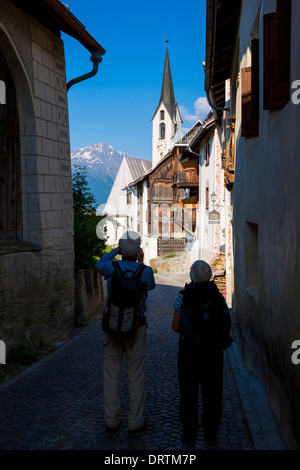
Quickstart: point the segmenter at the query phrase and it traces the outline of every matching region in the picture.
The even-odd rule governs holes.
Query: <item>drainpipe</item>
[[[70,87],[74,85],[75,84],[90,78],[96,75],[98,71],[99,64],[102,60],[102,54],[98,51],[94,52],[93,52],[91,57],[90,58],[90,59],[93,63],[93,67],[92,71],[83,75],[73,79],[67,83],[67,91],[69,91]]]
[[[211,107],[212,108],[217,111],[225,111],[230,112],[230,108],[226,107],[219,107],[212,103],[212,99],[210,98],[210,94],[212,94],[212,91],[210,90],[208,91],[206,91],[206,95],[208,102]]]

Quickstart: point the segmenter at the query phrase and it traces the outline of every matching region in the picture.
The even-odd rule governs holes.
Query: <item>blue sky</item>
[[[151,160],[152,147],[152,125],[151,120],[160,98],[166,45],[165,40],[167,34],[170,63],[176,100],[181,110],[184,130],[190,128],[196,120],[205,116],[208,112],[204,89],[204,76],[202,63],[205,59],[205,48],[206,0],[191,0],[185,3],[177,0],[152,0],[146,3],[139,0],[117,1],[77,0],[65,0],[72,12],[106,51],[96,76],[73,86],[68,91],[71,150],[102,142],[106,142],[119,151],[125,151],[128,156]],[[89,52],[77,41],[62,33],[65,49],[67,81],[93,70]]]

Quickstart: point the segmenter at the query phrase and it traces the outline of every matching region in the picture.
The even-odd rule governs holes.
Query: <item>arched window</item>
[[[165,139],[165,125],[166,124],[162,123],[160,125],[160,137],[161,139]]]
[[[164,120],[164,110],[161,110],[160,113],[160,119],[163,120]]]
[[[20,138],[19,117],[17,105],[16,92],[11,74],[4,57],[0,51],[0,79],[6,89],[6,104],[0,104],[0,241],[4,241],[20,239],[22,227],[21,196],[20,153]]]

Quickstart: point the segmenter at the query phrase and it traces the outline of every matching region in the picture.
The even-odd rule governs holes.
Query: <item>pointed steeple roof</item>
[[[159,103],[156,109],[152,119],[153,119],[161,103],[163,102],[172,118],[176,107],[176,103],[175,99],[171,72],[169,60],[168,47],[168,40],[166,40],[166,51],[164,67],[163,79],[160,99]]]

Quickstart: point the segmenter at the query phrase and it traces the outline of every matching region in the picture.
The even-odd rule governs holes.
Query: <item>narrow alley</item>
[[[66,342],[53,353],[0,387],[0,449],[33,449],[38,450],[57,449],[90,450],[184,450],[192,451],[180,441],[181,433],[178,410],[179,402],[179,393],[177,377],[177,335],[171,329],[174,299],[187,278],[187,273],[156,274],[157,289],[149,293],[148,304],[147,409],[148,430],[136,435],[129,435],[126,426],[126,412],[127,408],[125,370],[122,388],[123,404],[123,425],[116,434],[107,434],[103,417],[102,398],[102,354],[103,334],[100,321],[101,311],[72,339]],[[279,450],[284,448],[262,387],[243,367],[236,344],[225,352],[223,417],[216,450]],[[200,427],[195,450],[207,450]]]

